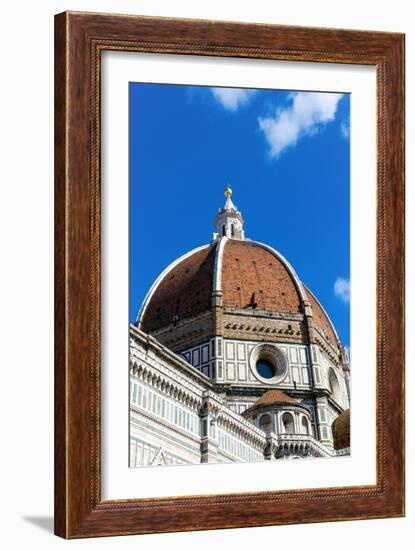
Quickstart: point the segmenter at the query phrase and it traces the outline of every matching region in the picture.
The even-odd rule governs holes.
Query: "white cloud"
[[[345,278],[339,277],[335,280],[334,287],[334,294],[338,297],[345,303],[350,303],[350,280]]]
[[[342,135],[345,139],[349,139],[350,135],[350,125],[344,122],[342,122],[340,126],[341,133]]]
[[[232,88],[211,88],[211,91],[215,99],[227,110],[234,112],[238,110],[241,107],[249,103],[255,93],[255,90]]]
[[[312,135],[316,133],[320,127],[334,120],[336,113],[338,104],[343,94],[325,93],[296,92],[289,97],[292,101],[291,105],[286,108],[281,108],[277,109],[274,117],[258,118],[259,127],[263,132],[270,148],[270,153],[272,157],[276,158],[287,148],[295,145],[300,138],[306,135]]]

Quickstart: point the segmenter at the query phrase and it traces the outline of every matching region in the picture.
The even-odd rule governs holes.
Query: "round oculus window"
[[[264,383],[277,383],[283,380],[287,374],[288,368],[287,360],[284,352],[273,344],[259,344],[253,348],[250,355],[250,366],[251,370],[257,379]]]
[[[266,359],[258,359],[256,363],[256,369],[258,373],[258,374],[264,378],[269,379],[273,378],[275,374],[275,370],[273,364],[269,361]]]

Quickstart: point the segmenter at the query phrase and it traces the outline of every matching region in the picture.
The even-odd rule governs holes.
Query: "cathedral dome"
[[[332,429],[334,445],[335,450],[339,450],[350,447],[350,409],[347,409],[340,414],[335,420],[332,425]]]
[[[242,311],[253,316],[274,314],[291,315],[312,315],[315,324],[328,342],[337,349],[340,341],[328,316],[313,294],[304,286],[288,261],[278,252],[268,245],[244,238],[242,217],[232,202],[227,188],[228,194],[224,209],[220,209],[216,219],[218,233],[214,234],[214,241],[207,245],[197,248],[182,256],[167,267],[156,280],[145,298],[137,319],[138,327],[147,332],[152,333],[164,328],[213,310],[217,304],[228,310]]]
[[[248,417],[259,410],[268,408],[280,405],[300,405],[296,400],[289,396],[284,392],[280,390],[276,389],[272,389],[267,391],[248,408],[241,414],[245,417]]]

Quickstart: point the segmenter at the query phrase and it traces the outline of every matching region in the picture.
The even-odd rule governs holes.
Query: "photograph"
[[[2,117],[5,153],[0,164],[4,184],[0,219],[2,240],[2,395],[2,547],[6,550],[61,550],[71,542],[80,550],[222,550],[319,545],[317,550],[390,549],[414,538],[415,512],[415,334],[415,184],[415,130],[415,109],[407,99],[415,95],[415,41],[413,4],[405,1],[368,3],[354,0],[342,5],[325,1],[269,2],[90,0],[32,2],[19,0],[2,4]]]
[[[350,93],[295,90],[257,89],[129,82],[129,318],[129,420],[129,467],[248,462],[290,459],[347,457],[353,453],[350,443],[351,377],[350,318],[351,296],[350,265]]]

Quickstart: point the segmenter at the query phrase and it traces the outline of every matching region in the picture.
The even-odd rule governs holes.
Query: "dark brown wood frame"
[[[197,530],[402,516],[404,512],[404,34],[387,33],[113,15],[65,12],[55,17],[55,352],[55,534],[66,538]],[[101,501],[100,456],[100,78],[100,53],[105,50],[114,50],[371,65],[377,69],[377,459],[377,485],[239,494]]]

